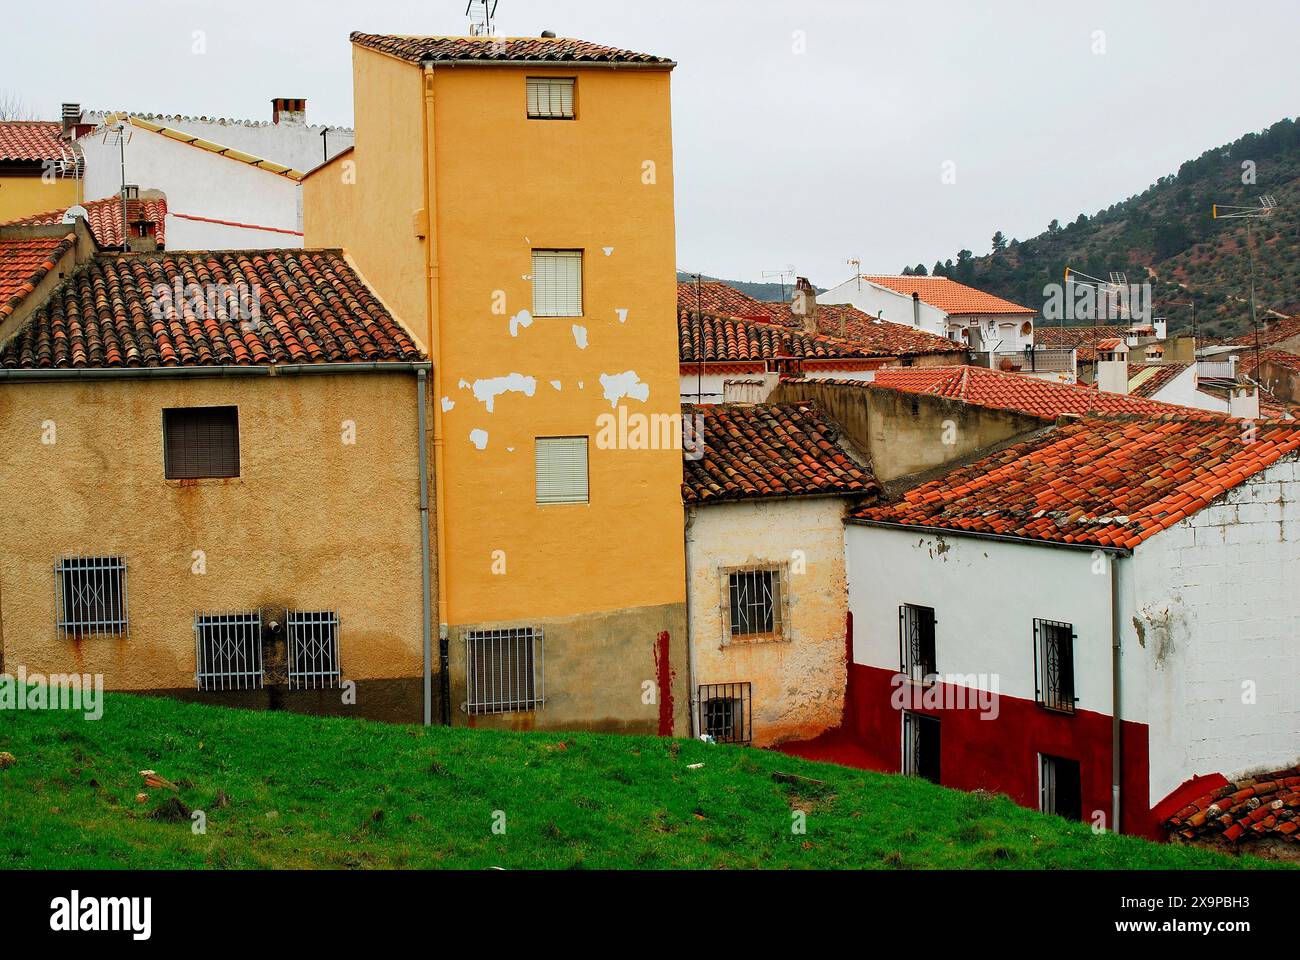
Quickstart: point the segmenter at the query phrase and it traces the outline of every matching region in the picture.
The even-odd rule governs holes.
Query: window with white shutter
[[[575,78],[526,78],[528,118],[533,119],[547,119],[570,120],[575,119],[574,102],[576,82]]]
[[[585,503],[589,500],[588,477],[588,437],[542,437],[536,439],[536,503],[541,504]]]
[[[534,250],[532,256],[533,317],[581,317],[583,312],[582,297],[582,277],[583,255],[581,250]]]

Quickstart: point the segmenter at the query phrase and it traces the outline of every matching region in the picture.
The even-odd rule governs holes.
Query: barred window
[[[526,79],[528,117],[532,119],[575,119],[574,105],[576,82],[576,78],[539,78],[531,77]]]
[[[261,613],[256,611],[217,613],[196,613],[194,623],[196,650],[196,687],[202,691],[218,691],[260,689],[264,683]]]
[[[126,570],[124,558],[115,556],[71,556],[61,558],[55,563],[56,627],[63,639],[99,634],[125,636],[128,628]]]
[[[737,743],[746,744],[752,742],[752,702],[750,681],[719,684],[702,684],[699,688],[699,732],[710,735],[717,743]]]
[[[1043,812],[1056,814],[1071,820],[1082,820],[1080,763],[1076,760],[1040,754],[1040,808]]]
[[[543,632],[539,629],[525,627],[495,630],[471,631],[466,632],[467,682],[467,709],[470,714],[490,714],[538,710],[544,705]]]
[[[589,503],[588,438],[584,437],[540,437],[535,439],[536,504]]]
[[[902,772],[907,775],[918,776],[935,783],[940,783],[940,721],[936,718],[910,712],[903,712],[903,747]]]
[[[726,575],[728,622],[728,637],[732,640],[778,639],[783,635],[784,622],[782,574],[779,566],[733,570]]]
[[[339,619],[334,611],[306,611],[292,610],[287,612],[287,642],[288,676],[290,689],[313,689],[338,687],[341,675],[339,643]]]
[[[532,254],[532,285],[533,317],[580,317],[583,313],[582,282],[583,278],[583,254],[581,250],[534,250]]]
[[[900,639],[900,673],[911,679],[921,681],[936,674],[935,611],[930,607],[905,604],[899,607]]]
[[[1034,635],[1036,692],[1037,702],[1048,709],[1063,712],[1074,713],[1076,703],[1073,652],[1074,630],[1072,624],[1048,620],[1035,619],[1033,623]]]
[[[172,479],[238,477],[240,473],[238,416],[236,406],[164,409],[163,413],[165,478]]]

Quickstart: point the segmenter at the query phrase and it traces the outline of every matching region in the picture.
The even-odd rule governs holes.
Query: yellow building
[[[671,433],[679,427],[670,60],[563,38],[417,38],[353,34],[356,144],[304,179],[305,244],[343,248],[396,313],[411,320],[434,364],[438,524],[438,618],[447,668],[442,677],[452,722],[537,727],[685,732],[688,706],[680,451]]]
[[[55,209],[64,209],[79,202],[81,181],[77,178],[78,168],[74,146],[59,122],[33,121],[1,121],[0,126],[0,224]]]

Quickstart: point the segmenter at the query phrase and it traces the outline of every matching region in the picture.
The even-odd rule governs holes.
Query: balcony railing
[[[1075,368],[1073,347],[1034,347],[1025,350],[975,352],[973,355],[975,364],[993,369],[1011,370],[1024,373],[1073,373]]]
[[[1197,361],[1197,379],[1212,379],[1235,380],[1235,364],[1231,361]]]

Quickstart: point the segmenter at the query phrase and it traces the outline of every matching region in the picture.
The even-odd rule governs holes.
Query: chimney
[[[552,39],[556,38],[555,32],[550,30],[543,30],[540,35],[541,38],[546,39]]]
[[[306,124],[306,98],[283,98],[277,97],[272,100],[272,119],[274,124]]]
[[[1099,391],[1123,395],[1127,395],[1129,391],[1128,360],[1128,345],[1123,338],[1115,337],[1099,341],[1096,345],[1097,358],[1096,371],[1096,383]]]
[[[815,334],[819,330],[817,325],[819,306],[816,299],[816,291],[806,277],[797,277],[794,293],[790,306],[790,311],[793,316],[800,321],[801,330],[807,334]]]
[[[1253,386],[1242,385],[1232,387],[1229,396],[1229,415],[1236,418],[1254,420],[1260,417],[1259,397],[1257,388]]]
[[[62,133],[67,138],[75,137],[77,128],[82,125],[82,109],[79,103],[63,103],[61,108],[62,118]]]
[[[920,318],[920,300],[918,292],[912,291],[913,311],[913,326],[919,330],[921,325]]]

